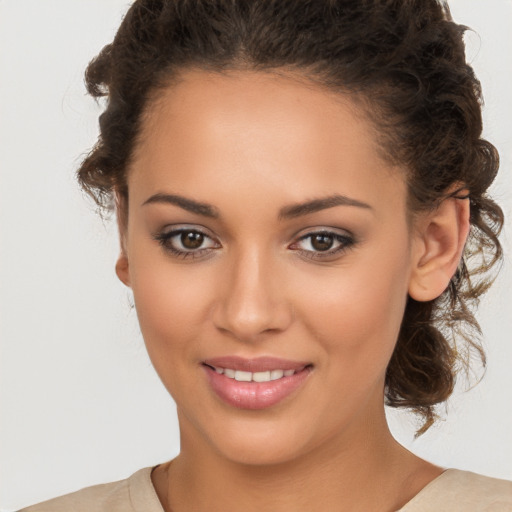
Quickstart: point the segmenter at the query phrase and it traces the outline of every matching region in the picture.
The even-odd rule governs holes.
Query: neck
[[[191,429],[182,428],[181,454],[166,467],[166,496],[162,501],[167,512],[181,512],[187,510],[215,512],[243,509],[247,512],[305,510],[339,511],[364,510],[397,510],[413,497],[417,492],[440,473],[440,469],[417,458],[398,444],[390,434],[383,411],[378,420],[361,422],[336,437],[292,460],[266,465],[250,465],[231,460],[218,453]]]

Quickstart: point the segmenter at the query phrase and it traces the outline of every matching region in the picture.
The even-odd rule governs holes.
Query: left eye
[[[171,231],[162,233],[155,236],[156,239],[164,249],[172,253],[172,254],[185,256],[200,253],[219,246],[211,237],[200,231],[192,229],[178,229]]]
[[[180,234],[170,238],[172,239],[177,239],[183,248],[187,250],[195,250],[201,248],[205,241],[207,237],[202,233],[194,231],[185,231]]]
[[[309,253],[313,257],[320,257],[332,255],[345,250],[354,244],[354,240],[349,236],[333,232],[322,231],[320,232],[309,233],[301,238],[290,247],[305,253]]]

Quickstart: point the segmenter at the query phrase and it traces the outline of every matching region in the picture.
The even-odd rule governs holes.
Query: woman
[[[473,351],[484,358],[471,308],[489,283],[502,251],[497,238],[503,221],[502,211],[486,193],[497,172],[497,153],[491,144],[481,138],[480,86],[465,62],[461,29],[450,20],[448,9],[433,1],[304,2],[270,1],[144,1],[134,2],[114,39],[88,67],[87,84],[92,96],[108,96],[99,142],[80,167],[79,181],[103,208],[115,204],[122,249],[115,272],[133,291],[138,317],[152,364],[177,405],[181,439],[181,454],[168,463],[145,469],[122,482],[87,489],[26,510],[281,510],[485,510],[509,510],[512,506],[510,483],[432,465],[402,448],[389,433],[383,404],[413,409],[423,420],[418,436],[435,421],[435,406],[451,396],[457,371]]]

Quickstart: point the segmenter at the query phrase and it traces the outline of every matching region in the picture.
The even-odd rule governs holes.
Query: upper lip
[[[312,364],[308,362],[288,360],[274,357],[267,356],[249,359],[236,356],[224,356],[222,357],[211,358],[203,361],[203,364],[213,367],[224,368],[242,371],[253,372],[261,372],[279,369],[284,370],[298,370]]]

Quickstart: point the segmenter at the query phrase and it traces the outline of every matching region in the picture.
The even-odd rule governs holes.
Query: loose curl
[[[106,97],[106,107],[100,118],[100,137],[77,171],[79,181],[103,211],[112,211],[114,190],[127,197],[126,172],[140,133],[141,119],[151,99],[175,81],[186,67],[211,71],[252,70],[267,72],[291,71],[340,94],[350,94],[376,128],[383,157],[405,169],[408,186],[408,205],[410,214],[435,208],[456,185],[455,197],[469,197],[471,229],[461,262],[447,289],[438,299],[427,302],[408,300],[397,344],[387,369],[384,398],[389,406],[409,408],[422,416],[423,422],[416,435],[424,433],[436,419],[435,406],[447,400],[454,388],[456,374],[467,369],[474,353],[485,367],[485,356],[481,343],[481,331],[473,313],[481,296],[491,284],[503,253],[498,238],[503,222],[503,211],[486,193],[496,175],[500,161],[495,147],[482,138],[481,89],[471,67],[466,63],[463,38],[466,27],[453,23],[447,3],[435,0],[137,0],[132,4],[115,37],[88,66],[85,79],[89,93],[96,98]]]

